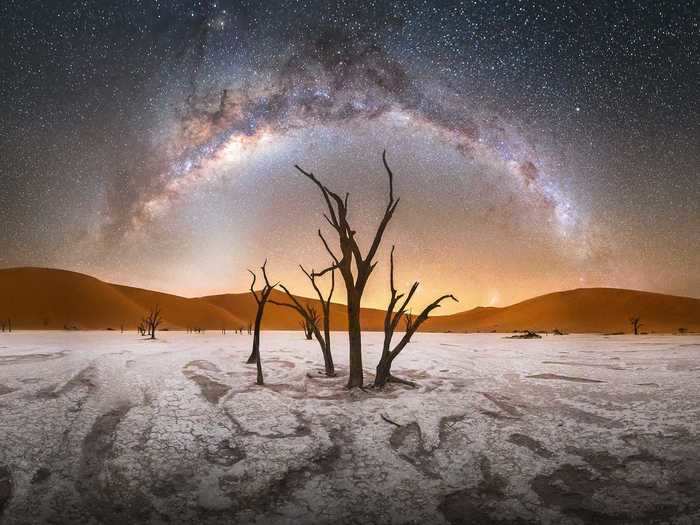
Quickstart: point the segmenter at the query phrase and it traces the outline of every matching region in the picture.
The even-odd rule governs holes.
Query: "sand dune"
[[[526,329],[550,331],[557,329],[566,332],[598,332],[609,333],[630,331],[629,317],[636,315],[641,318],[641,332],[676,333],[680,327],[693,331],[700,331],[700,299],[613,288],[586,288],[553,293],[540,296],[503,308],[478,308],[452,315],[431,318],[425,328],[432,331],[488,331],[507,332]]]
[[[188,298],[104,282],[89,276],[69,271],[37,268],[13,268],[0,271],[0,319],[11,318],[15,329],[61,329],[67,326],[82,329],[119,329],[121,324],[132,330],[148,309],[158,303],[162,308],[167,329],[181,329],[197,326],[207,329],[234,329],[247,326],[254,317],[256,305],[249,293],[226,294],[197,298]],[[432,317],[424,326],[426,330],[462,332],[485,331],[507,332],[524,329],[551,331],[556,328],[566,332],[629,332],[628,317],[638,314],[642,320],[642,331],[657,332],[676,332],[682,327],[692,331],[700,331],[700,299],[610,288],[588,288],[548,294],[503,308],[482,307],[452,315]],[[262,324],[265,329],[299,329],[299,316],[294,310],[269,304]],[[363,328],[367,330],[383,330],[383,311],[365,308],[362,313]],[[332,329],[338,330],[346,328],[347,318],[344,304],[332,304]],[[274,290],[272,299],[286,302],[286,295]],[[300,297],[302,304],[313,303],[320,312],[318,300]]]
[[[165,322],[163,326],[175,329],[198,325],[210,328],[232,327],[245,324],[232,313],[202,299],[189,299],[173,295],[106,283],[92,277],[78,273],[61,270],[34,268],[0,269],[0,319],[11,318],[14,326],[19,329],[61,329],[67,326],[82,329],[119,329],[122,324],[128,329],[135,328],[142,316],[155,304],[159,304],[164,312]]]

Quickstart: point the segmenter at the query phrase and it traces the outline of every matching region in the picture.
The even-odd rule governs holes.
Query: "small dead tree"
[[[321,317],[314,306],[314,305],[307,303],[306,308],[307,313],[308,311],[310,322],[304,319],[304,335],[310,342],[314,335],[313,326],[318,326],[318,324],[321,319]]]
[[[248,270],[251,274],[253,278],[251,283],[250,290],[257,304],[257,309],[254,327],[252,351],[247,361],[248,364],[256,363],[257,371],[257,378],[256,382],[259,386],[263,384],[263,378],[262,367],[260,357],[259,345],[260,341],[260,328],[265,306],[273,289],[277,286],[278,283],[270,284],[266,271],[267,259],[261,267],[263,278],[265,283],[262,289],[258,293],[254,289],[257,278],[255,272]]]
[[[386,312],[384,324],[384,338],[382,354],[376,369],[374,387],[382,388],[388,382],[395,382],[415,386],[415,383],[391,375],[391,367],[394,360],[409,342],[412,336],[427,319],[431,311],[439,307],[441,302],[448,298],[458,302],[456,298],[450,294],[443,295],[425,307],[416,318],[406,310],[420,283],[414,282],[405,298],[403,293],[397,293],[394,282],[394,247],[392,246],[390,257],[390,286],[391,298]],[[396,327],[403,318],[407,327],[403,336],[392,350],[391,346],[392,340]],[[398,309],[394,311],[397,305],[404,298]]]
[[[307,272],[300,264],[300,267],[310,280],[318,296],[322,306],[323,314],[323,333],[321,333],[318,324],[318,314],[313,318],[308,307],[309,305],[305,308],[299,301],[284,285],[279,285],[292,302],[290,303],[283,303],[270,300],[271,303],[282,306],[294,309],[303,317],[304,323],[310,327],[320,346],[324,360],[324,368],[326,376],[331,377],[335,376],[334,364],[331,351],[330,332],[330,305],[335,286],[335,282],[334,271],[331,271],[331,287],[327,297],[323,295],[316,281],[317,274],[313,272]]]
[[[137,324],[137,329],[138,333],[142,336],[146,336],[147,324],[146,319],[145,317],[140,320],[138,326]]]
[[[360,317],[362,296],[370,276],[376,265],[374,259],[387,226],[390,221],[399,202],[399,198],[394,199],[393,188],[393,174],[386,160],[386,150],[382,155],[383,164],[388,176],[389,186],[389,199],[368,251],[363,255],[355,237],[356,233],[348,221],[348,192],[343,198],[323,184],[314,174],[295,165],[296,169],[315,184],[321,192],[329,212],[323,216],[337,234],[340,255],[335,254],[319,228],[318,234],[326,250],[334,261],[333,266],[315,275],[319,276],[326,272],[338,268],[346,288],[348,325],[349,353],[349,373],[348,388],[363,387],[362,343]]]
[[[323,274],[330,270],[331,280],[329,291],[327,296],[324,295],[315,279],[321,274],[315,273],[313,269],[309,272],[300,264],[300,269],[308,278],[318,297],[322,307],[323,321],[323,340],[322,351],[324,358],[325,371],[327,376],[335,376],[334,366],[331,349],[330,328],[330,310],[331,302],[335,288],[335,270],[332,266],[322,272]]]
[[[155,333],[159,326],[163,321],[160,307],[156,304],[154,308],[152,308],[146,318],[146,327],[151,339],[156,339]]]
[[[414,323],[415,319],[411,311],[409,311],[404,313],[405,329],[406,332],[410,331]]]
[[[640,320],[641,320],[639,316],[633,316],[629,318],[629,321],[632,327],[634,335],[638,335],[639,333],[639,328],[642,326]]]
[[[304,316],[300,322],[300,326],[302,327],[306,340],[312,340],[314,334],[313,327],[314,325],[318,326],[318,322],[320,321],[320,317],[318,313],[313,305],[307,303],[305,309],[308,315],[309,316]]]

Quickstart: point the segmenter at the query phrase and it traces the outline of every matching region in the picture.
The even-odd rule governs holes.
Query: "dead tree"
[[[415,383],[391,375],[391,367],[394,360],[409,342],[411,338],[418,329],[428,318],[431,311],[439,307],[441,302],[448,298],[458,302],[456,298],[450,294],[443,295],[425,307],[417,317],[405,312],[420,283],[415,281],[407,294],[400,293],[396,290],[394,282],[394,247],[392,246],[390,257],[390,286],[391,298],[385,315],[384,328],[384,338],[382,354],[376,369],[374,386],[381,388],[388,382],[395,382],[415,386]],[[403,318],[407,327],[403,336],[393,349],[391,347],[394,331]],[[398,310],[394,311],[402,297],[403,299]]]
[[[138,325],[137,328],[138,333],[142,336],[145,336],[147,328],[146,329],[147,324],[146,319],[145,317],[140,320]]]
[[[308,341],[314,338],[314,332],[313,325],[314,323],[318,324],[318,313],[315,308],[311,304],[307,304],[305,308],[309,315],[310,321],[303,317],[299,323],[306,339]]]
[[[638,335],[639,333],[639,328],[642,326],[640,322],[640,317],[638,316],[634,316],[629,318],[629,321],[632,327],[634,335]]]
[[[254,327],[252,351],[247,361],[248,364],[255,362],[257,369],[257,384],[262,386],[263,382],[262,364],[261,364],[259,347],[260,339],[260,328],[265,306],[273,289],[277,286],[278,283],[271,285],[266,272],[266,267],[267,259],[261,267],[263,277],[265,284],[258,294],[254,289],[256,281],[256,276],[255,272],[248,270],[251,274],[253,278],[251,283],[250,290],[257,304],[257,310]]]
[[[411,328],[413,324],[415,319],[411,311],[404,313],[405,329],[407,333]]]
[[[311,327],[312,332],[320,345],[324,361],[324,368],[326,376],[331,377],[335,376],[334,364],[331,351],[330,330],[330,305],[335,286],[335,272],[331,270],[331,287],[328,296],[325,297],[316,282],[316,275],[313,271],[309,273],[301,265],[300,267],[310,280],[318,296],[322,306],[323,314],[323,333],[321,333],[318,324],[318,314],[313,318],[308,307],[302,306],[298,299],[293,295],[289,291],[284,285],[280,285],[291,301],[291,303],[283,303],[270,300],[271,303],[282,306],[294,309],[301,315],[307,325]]]
[[[323,321],[323,340],[322,350],[324,358],[325,371],[327,376],[335,376],[334,366],[331,349],[330,328],[330,310],[331,302],[335,287],[335,269],[330,269],[331,281],[330,289],[327,296],[324,296],[316,281],[317,274],[313,270],[309,272],[300,264],[300,268],[310,281],[318,297],[322,307]]]
[[[300,324],[303,330],[306,339],[311,340],[314,334],[313,327],[315,324],[317,327],[320,320],[320,316],[313,305],[307,303],[305,309],[309,317],[302,317]]]
[[[382,237],[392,217],[400,199],[394,199],[393,188],[393,174],[386,160],[386,150],[381,157],[388,176],[389,186],[389,198],[382,218],[377,228],[368,251],[363,255],[355,237],[356,233],[348,222],[348,193],[342,198],[319,181],[313,173],[305,171],[296,164],[295,168],[312,181],[320,190],[327,206],[328,212],[324,217],[337,234],[340,254],[336,255],[319,229],[318,234],[325,248],[334,262],[333,266],[314,275],[319,276],[333,269],[339,270],[345,284],[347,299],[348,333],[349,343],[349,373],[348,388],[363,387],[362,345],[360,317],[362,296],[370,276],[376,265],[374,259],[381,243]]]
[[[163,321],[160,308],[157,304],[151,310],[146,318],[146,327],[151,339],[156,339],[155,333],[159,326]]]

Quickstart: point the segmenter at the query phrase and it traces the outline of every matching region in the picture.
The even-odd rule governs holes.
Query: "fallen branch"
[[[402,425],[395,422],[390,419],[382,414],[380,414],[380,417],[385,421],[395,426],[400,428]]]
[[[391,374],[388,378],[387,382],[394,383],[402,384],[408,386],[412,388],[416,388],[417,387],[417,383],[408,380],[402,379],[392,375]]]

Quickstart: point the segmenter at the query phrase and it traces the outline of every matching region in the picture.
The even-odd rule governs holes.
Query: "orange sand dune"
[[[165,321],[163,326],[172,329],[199,327],[210,330],[245,328],[254,317],[256,305],[249,293],[226,294],[197,298],[188,298],[104,282],[89,276],[69,271],[37,268],[0,269],[0,319],[11,318],[16,329],[61,329],[67,326],[82,329],[119,329],[122,323],[126,329],[133,329],[150,307],[160,304]],[[556,328],[566,332],[630,332],[629,317],[638,314],[642,320],[642,331],[657,332],[676,332],[681,327],[695,332],[700,330],[700,299],[610,288],[591,288],[552,293],[502,308],[478,308],[452,315],[432,317],[424,326],[425,330],[458,332],[489,331],[507,332],[525,329],[550,331]],[[299,329],[299,316],[294,310],[269,304],[262,324],[264,329]],[[364,330],[382,330],[384,313],[375,309],[362,309],[362,322]],[[338,330],[346,328],[347,318],[344,304],[332,304],[332,329]],[[271,296],[274,300],[287,302],[285,294],[275,290]],[[318,301],[314,299],[298,298],[303,304],[312,303],[321,311]],[[341,299],[344,294],[338,289],[337,294]]]
[[[13,326],[18,329],[61,329],[67,326],[82,329],[119,329],[122,323],[126,329],[133,329],[150,308],[157,304],[161,307],[165,321],[162,327],[173,328],[186,328],[194,325],[209,328],[234,327],[245,323],[231,313],[203,299],[189,299],[173,295],[106,283],[89,276],[69,271],[37,268],[13,268],[0,271],[0,319],[11,318]]]
[[[676,333],[680,327],[693,331],[700,331],[700,299],[613,288],[585,288],[553,293],[540,296],[503,308],[479,308],[451,315],[432,318],[426,322],[425,329],[432,331],[488,331],[507,332],[524,329],[550,331],[557,329],[566,332],[630,332],[629,318],[634,315],[641,318],[641,332],[653,332]]]

